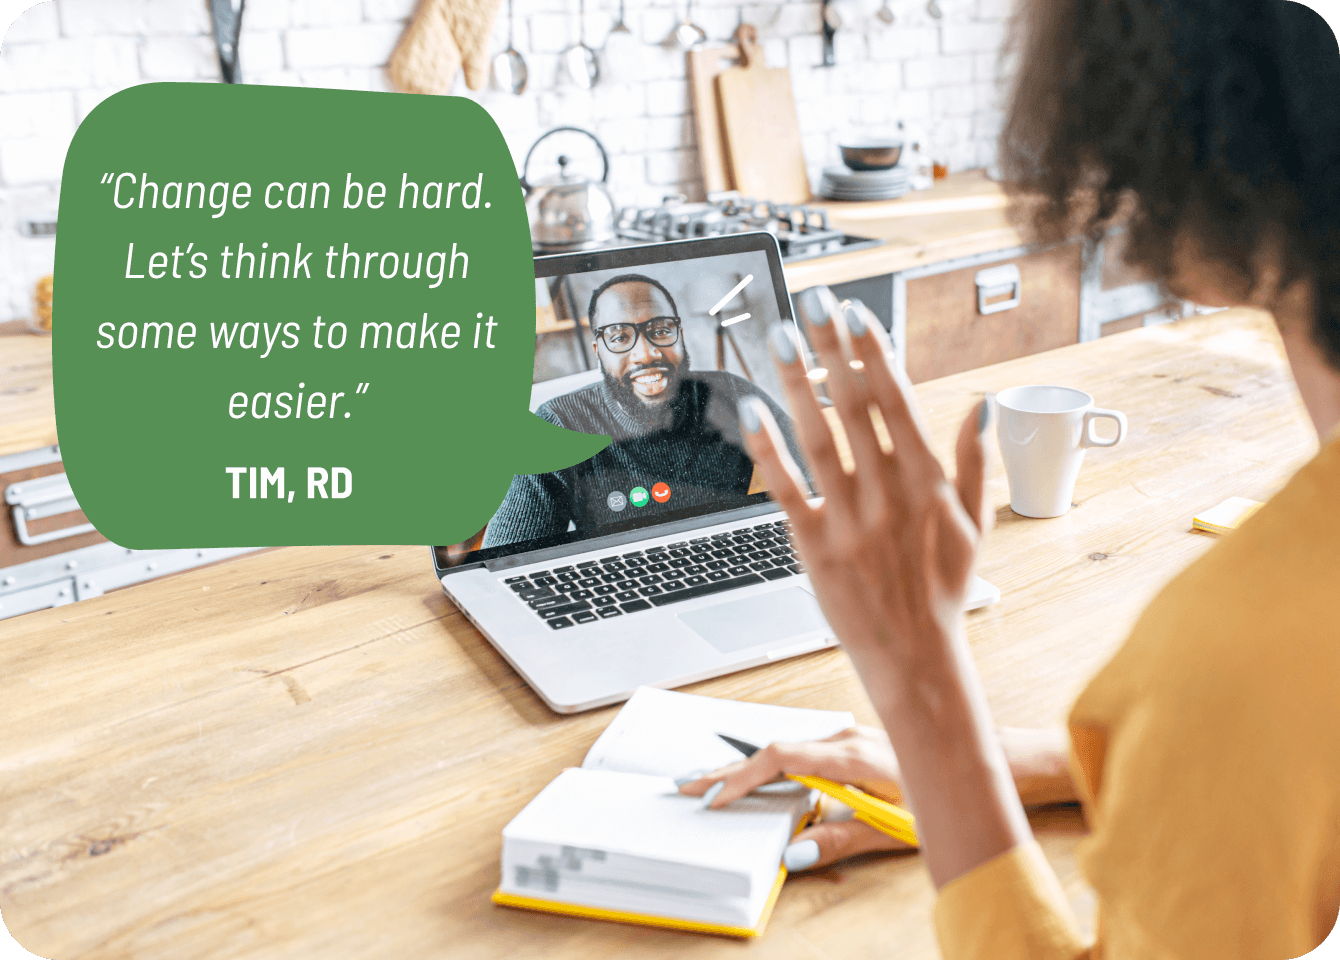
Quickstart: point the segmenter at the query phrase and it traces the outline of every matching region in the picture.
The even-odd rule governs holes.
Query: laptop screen
[[[757,397],[769,406],[798,465],[803,463],[779,378],[767,345],[766,331],[776,322],[794,323],[775,242],[768,234],[750,234],[536,258],[536,347],[531,412],[567,429],[612,436],[611,445],[587,461],[553,473],[515,476],[501,506],[485,528],[462,544],[435,547],[438,567],[449,568],[736,510],[768,501],[766,489],[743,444],[736,405],[745,397]]]

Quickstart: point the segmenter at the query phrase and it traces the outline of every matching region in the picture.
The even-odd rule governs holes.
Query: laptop
[[[536,257],[537,305],[536,361],[531,411],[570,430],[611,435],[611,446],[584,463],[556,473],[515,477],[501,506],[484,530],[462,544],[432,547],[436,575],[449,597],[553,711],[572,713],[626,700],[638,686],[674,687],[837,645],[802,564],[790,544],[786,519],[769,497],[743,446],[736,404],[748,395],[767,403],[807,478],[782,388],[768,349],[766,332],[772,323],[795,323],[776,240],[763,232]],[[974,577],[966,608],[973,609],[999,600],[997,588]]]

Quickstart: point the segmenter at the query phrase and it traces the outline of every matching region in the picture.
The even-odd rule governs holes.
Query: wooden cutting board
[[[802,203],[811,199],[799,126],[788,69],[767,67],[752,24],[743,24],[735,31],[742,65],[722,72],[716,79],[718,102],[725,139],[727,162],[735,188],[750,197],[777,202]]]
[[[738,64],[738,48],[733,45],[715,45],[691,48],[687,53],[688,73],[704,190],[709,193],[734,189],[725,149],[725,140],[718,103],[716,77]]]

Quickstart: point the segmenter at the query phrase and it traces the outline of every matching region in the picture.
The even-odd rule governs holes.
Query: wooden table
[[[779,957],[934,957],[931,886],[916,854],[877,857],[788,881],[767,935],[748,943],[513,911],[492,906],[502,826],[563,767],[579,763],[615,708],[567,718],[550,713],[440,592],[425,547],[326,547],[275,550],[0,624],[0,908],[11,932],[29,949],[51,958],[470,958]],[[999,724],[1058,724],[1077,689],[1113,651],[1152,592],[1213,542],[1190,529],[1193,513],[1233,495],[1265,498],[1316,449],[1269,322],[1264,315],[1235,311],[1170,326],[1144,329],[923,384],[918,389],[939,449],[947,453],[960,419],[984,391],[1030,382],[1076,385],[1129,415],[1130,436],[1121,448],[1090,451],[1068,516],[1043,522],[1013,516],[998,462],[988,482],[998,521],[980,571],[1003,589],[1003,602],[970,617],[970,639]],[[697,685],[694,692],[809,707],[851,709],[866,723],[874,718],[843,652],[827,651]],[[1083,826],[1073,807],[1034,814],[1034,826],[1081,916],[1091,916],[1090,895],[1077,875],[1073,851]]]

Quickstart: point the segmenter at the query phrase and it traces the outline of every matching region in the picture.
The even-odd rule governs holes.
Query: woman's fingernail
[[[803,292],[797,298],[803,317],[811,326],[820,327],[825,326],[830,320],[829,312],[832,305],[832,295],[826,286],[811,287]]]
[[[797,358],[797,351],[796,344],[788,324],[783,322],[773,324],[769,331],[769,338],[774,353],[778,359],[787,364],[794,363]]]
[[[985,432],[990,421],[991,411],[994,401],[994,394],[987,394],[981,404],[979,415],[979,422],[978,429],[980,434]]]
[[[857,300],[849,301],[844,310],[844,316],[848,329],[853,336],[860,337],[864,336],[867,330],[867,325],[862,312],[863,305]]]
[[[681,788],[687,784],[703,778],[707,773],[707,771],[701,770],[695,770],[674,779],[674,782],[677,788]]]
[[[719,781],[707,790],[702,799],[701,807],[704,809],[709,808],[711,804],[721,792],[724,787],[724,781]]]
[[[738,411],[742,428],[746,434],[756,434],[761,428],[761,419],[759,411],[760,401],[754,397],[747,397],[739,402]]]
[[[791,844],[785,849],[783,862],[788,871],[801,871],[812,867],[820,859],[820,851],[817,842],[811,838]]]

